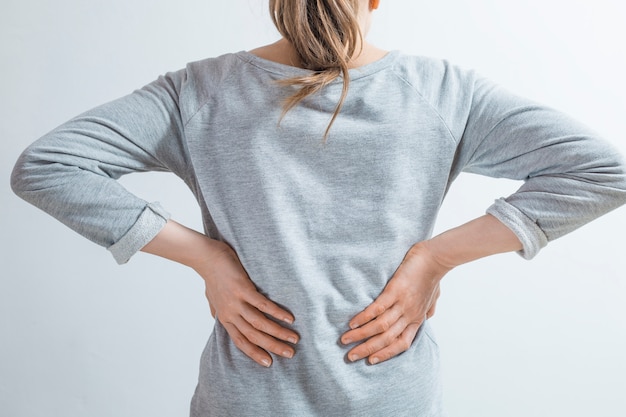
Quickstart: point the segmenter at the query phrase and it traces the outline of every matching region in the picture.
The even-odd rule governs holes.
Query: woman
[[[202,357],[199,381],[191,406],[191,416],[441,416],[442,410],[437,348],[426,320],[434,311],[441,278],[452,268],[481,257],[513,250],[530,259],[548,242],[626,202],[626,172],[615,151],[585,127],[555,111],[517,97],[473,73],[441,61],[383,51],[364,41],[377,0],[270,0],[270,13],[283,38],[273,45],[196,62],[163,77],[128,96],[84,113],[41,138],[24,152],[13,171],[12,184],[16,192],[93,241],[107,247],[120,264],[141,250],[190,266],[203,278],[216,325]],[[451,182],[461,171],[526,180],[518,192],[488,208],[488,214],[431,239],[431,233],[439,207]],[[114,181],[123,174],[148,170],[167,170],[181,177],[196,195],[204,219],[205,235],[175,223],[157,203],[145,203]]]

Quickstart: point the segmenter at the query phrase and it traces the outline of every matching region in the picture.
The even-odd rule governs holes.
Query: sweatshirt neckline
[[[247,51],[241,51],[234,54],[238,57],[248,63],[266,71],[278,74],[287,77],[296,77],[311,74],[313,71],[280,63],[262,58]],[[351,80],[368,76],[389,67],[396,59],[399,54],[398,50],[392,50],[380,59],[357,68],[350,69],[349,72]]]

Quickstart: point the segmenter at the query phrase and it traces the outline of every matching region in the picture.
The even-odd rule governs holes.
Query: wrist
[[[212,267],[215,263],[216,258],[224,254],[228,254],[232,252],[232,249],[226,243],[212,239],[203,235],[202,240],[197,242],[198,244],[190,255],[186,265],[196,271],[202,276],[204,276],[203,272]]]
[[[434,244],[430,239],[425,241],[422,241],[415,244],[409,249],[409,255],[416,256],[425,257],[433,270],[437,271],[437,275],[442,277],[456,266],[447,260],[445,253],[439,250],[436,244]]]

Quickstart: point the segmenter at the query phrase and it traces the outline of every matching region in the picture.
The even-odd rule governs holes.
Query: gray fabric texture
[[[15,192],[93,241],[108,248],[122,264],[159,232],[169,216],[159,205],[146,202],[125,190],[115,179],[127,173],[155,170],[173,172],[185,181],[199,201],[207,235],[230,243],[260,291],[295,314],[294,329],[302,336],[293,359],[276,358],[268,370],[252,362],[236,348],[218,321],[202,356],[198,383],[191,407],[191,416],[394,416],[443,416],[438,349],[428,322],[423,325],[411,348],[400,356],[376,366],[346,361],[347,348],[338,342],[350,318],[376,299],[412,244],[430,237],[440,205],[452,181],[463,171],[524,181],[519,191],[497,201],[487,210],[513,230],[523,243],[522,257],[531,258],[548,243],[626,202],[626,173],[619,154],[594,132],[564,114],[511,93],[473,72],[441,60],[392,52],[379,61],[351,71],[350,93],[326,143],[321,140],[342,89],[338,80],[288,113],[279,125],[283,99],[294,90],[276,85],[276,80],[309,73],[241,52],[188,64],[185,69],[169,73],[132,94],[82,114],[39,139],[22,154],[11,177]]]

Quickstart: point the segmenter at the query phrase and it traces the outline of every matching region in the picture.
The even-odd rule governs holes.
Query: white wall
[[[0,136],[5,150],[0,155],[0,263],[0,415],[16,417],[186,416],[197,374],[198,359],[212,324],[200,279],[187,269],[140,253],[125,267],[118,267],[107,253],[11,194],[7,180],[15,159],[27,144],[77,113],[120,96],[189,61],[272,42],[276,37],[262,0],[201,1],[125,0],[90,2],[79,0],[4,0],[0,20]],[[554,243],[530,263],[512,254],[486,259],[453,271],[446,279],[434,324],[442,350],[446,398],[450,416],[509,417],[524,416],[626,416],[626,258],[621,234],[626,230],[626,209],[622,208]],[[515,91],[570,113],[598,130],[626,153],[626,95],[625,6],[614,0],[528,0],[522,3],[491,0],[425,2],[410,0],[382,1],[370,38],[382,47],[444,58],[479,71]],[[511,193],[517,184],[467,175],[457,180],[442,211],[438,231],[481,214],[494,198]],[[192,196],[179,179],[163,174],[145,174],[124,179],[125,184],[148,200],[161,200],[181,222],[200,229],[199,213]]]

